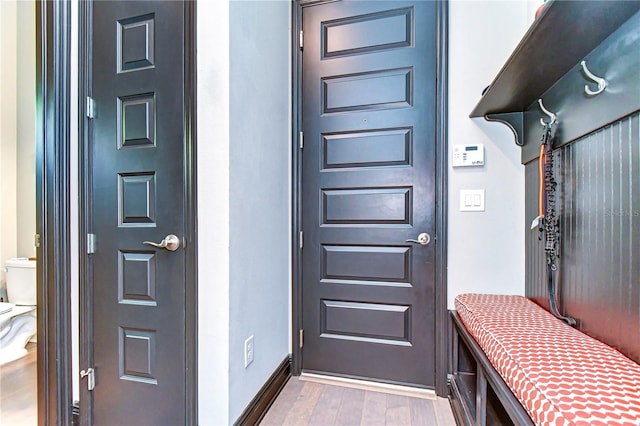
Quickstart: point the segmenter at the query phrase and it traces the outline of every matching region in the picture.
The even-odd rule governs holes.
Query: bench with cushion
[[[520,296],[465,294],[457,297],[455,301],[456,311],[451,312],[453,332],[451,391],[452,405],[459,424],[502,424],[506,423],[548,425],[640,425],[640,366],[613,348],[567,325],[530,300]]]

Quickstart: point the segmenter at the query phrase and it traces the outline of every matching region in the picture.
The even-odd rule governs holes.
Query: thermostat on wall
[[[475,144],[473,145],[453,145],[453,154],[452,165],[453,167],[474,166],[484,166],[484,144]]]

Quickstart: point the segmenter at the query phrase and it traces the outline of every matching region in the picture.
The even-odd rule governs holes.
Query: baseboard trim
[[[330,385],[346,387],[371,391],[418,398],[435,400],[437,397],[434,390],[420,388],[408,386],[384,383],[366,380],[312,373],[302,372],[300,380],[313,382]]]
[[[258,424],[262,419],[291,376],[291,357],[287,356],[277,368],[246,408],[234,424],[234,426],[253,426]]]

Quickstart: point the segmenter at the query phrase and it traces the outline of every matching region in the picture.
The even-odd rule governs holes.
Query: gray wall
[[[230,187],[229,313],[230,317],[229,350],[229,418],[232,422],[239,416],[276,368],[289,354],[290,228],[290,65],[289,41],[290,15],[290,3],[285,1],[231,1],[230,6]],[[248,368],[244,368],[244,341],[250,334],[254,336],[255,360]]]

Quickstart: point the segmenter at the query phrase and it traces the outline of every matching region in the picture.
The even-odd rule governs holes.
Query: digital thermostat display
[[[454,145],[453,150],[452,167],[478,166],[484,166],[484,144],[476,144],[474,145]]]

